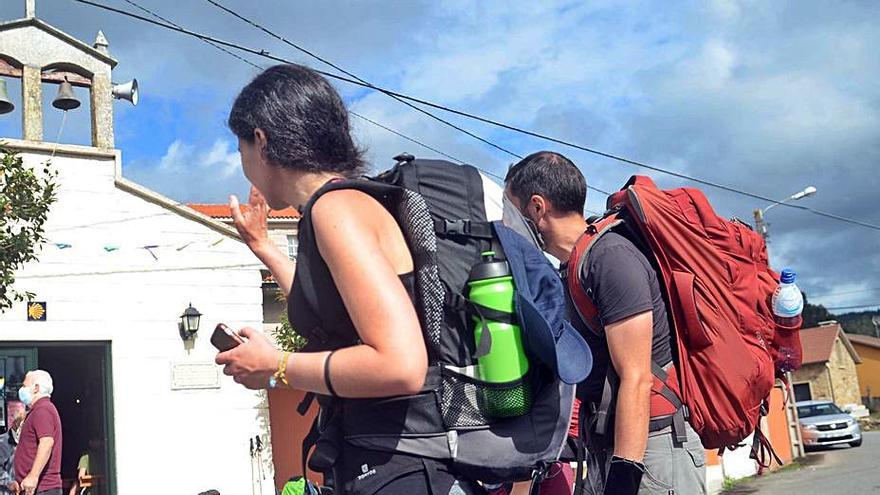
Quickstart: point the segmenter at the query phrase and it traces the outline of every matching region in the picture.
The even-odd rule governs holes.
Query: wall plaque
[[[171,368],[171,390],[212,389],[220,388],[220,368],[214,362],[188,362],[184,363],[172,363]]]

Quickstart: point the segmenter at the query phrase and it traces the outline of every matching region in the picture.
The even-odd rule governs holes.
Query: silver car
[[[858,421],[850,415],[844,412],[831,401],[814,400],[796,402],[802,435],[805,447],[813,447],[848,443],[851,447],[859,447],[862,443],[862,435]]]

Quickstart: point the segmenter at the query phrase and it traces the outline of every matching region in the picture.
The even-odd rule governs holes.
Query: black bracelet
[[[334,389],[332,385],[330,371],[330,359],[336,351],[334,350],[329,353],[326,357],[324,363],[324,371],[323,375],[326,388],[331,396],[338,396]]]

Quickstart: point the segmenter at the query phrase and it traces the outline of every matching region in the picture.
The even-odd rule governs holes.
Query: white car
[[[850,415],[844,412],[831,401],[811,400],[796,403],[804,445],[806,447],[813,447],[848,443],[851,447],[859,447],[862,443],[862,435],[858,421]]]

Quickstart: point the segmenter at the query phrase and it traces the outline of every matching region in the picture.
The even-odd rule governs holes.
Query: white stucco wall
[[[171,389],[172,363],[211,363],[216,353],[208,340],[215,324],[221,321],[235,327],[262,328],[262,296],[258,262],[242,242],[119,188],[115,183],[119,155],[94,149],[64,146],[52,162],[60,174],[59,198],[51,212],[47,230],[50,241],[71,244],[68,250],[46,245],[37,262],[19,272],[16,288],[37,293],[36,300],[48,302],[48,322],[27,322],[23,303],[0,315],[0,332],[4,345],[13,342],[94,340],[111,342],[113,386],[116,476],[119,494],[152,494],[159,485],[163,493],[192,495],[213,487],[225,494],[253,494],[248,438],[262,434],[265,444],[263,494],[274,494],[267,404],[264,393],[248,391],[221,374],[220,389],[177,391]],[[177,331],[178,317],[190,302],[203,314],[200,331],[191,349],[186,349]],[[21,152],[27,163],[37,164],[45,160],[49,151]],[[157,249],[158,261],[138,246],[174,244]],[[94,151],[93,156],[70,156],[67,151]],[[104,245],[118,245],[121,249],[107,254]],[[226,240],[213,247],[209,245],[222,237]],[[180,252],[176,248],[193,242]]]

